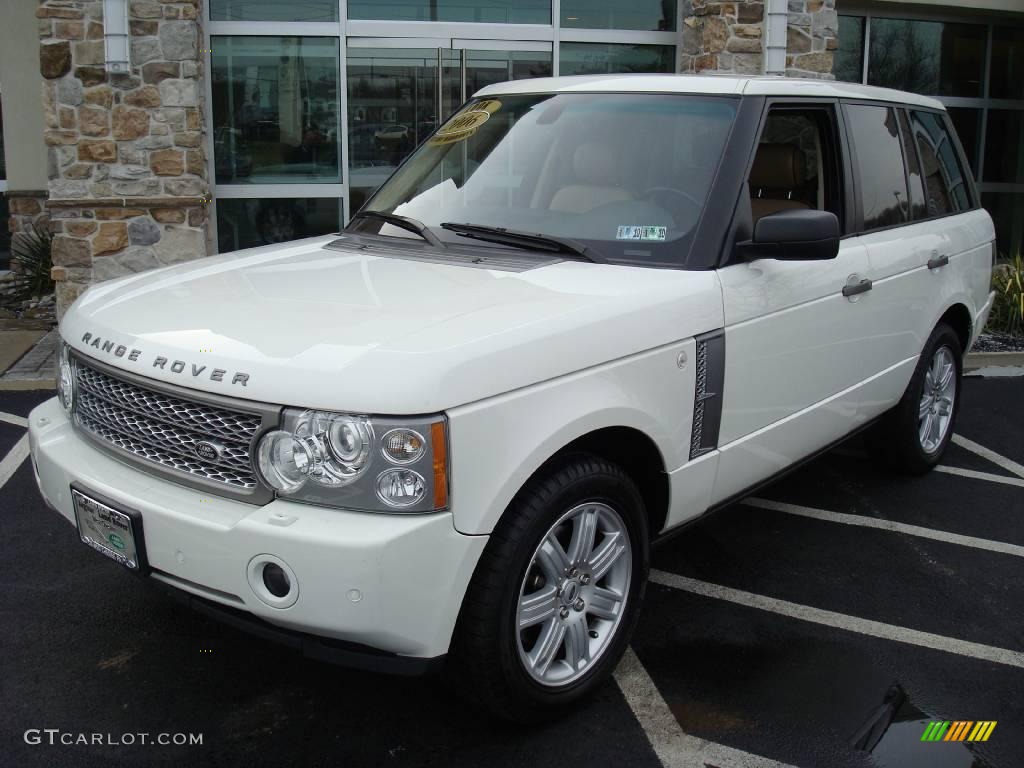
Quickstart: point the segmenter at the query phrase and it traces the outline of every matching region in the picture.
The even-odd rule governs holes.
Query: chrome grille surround
[[[262,483],[254,468],[254,457],[258,439],[279,421],[280,408],[247,401],[238,401],[145,379],[74,354],[75,388],[73,420],[75,427],[122,460],[179,483],[198,487],[218,495],[231,496],[253,503],[268,503],[273,497],[272,491]],[[195,451],[196,444],[206,441],[217,444],[221,453],[217,460],[203,459]]]

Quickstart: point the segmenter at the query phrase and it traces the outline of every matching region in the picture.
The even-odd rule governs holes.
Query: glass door
[[[507,80],[551,75],[551,43],[410,38],[349,38],[346,59],[349,211],[354,213],[410,152],[473,93],[486,85]]]

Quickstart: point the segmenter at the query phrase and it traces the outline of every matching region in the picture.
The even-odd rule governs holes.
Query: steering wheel
[[[664,194],[685,200],[689,205],[697,209],[697,213],[703,206],[703,201],[698,200],[685,191],[674,188],[662,186],[654,186],[644,191],[641,195],[642,199],[656,198]]]

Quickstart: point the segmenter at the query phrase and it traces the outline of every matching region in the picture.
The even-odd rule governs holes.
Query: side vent
[[[725,340],[724,331],[720,329],[696,337],[696,374],[694,407],[690,454],[690,459],[694,459],[717,448],[721,418],[725,355]]]

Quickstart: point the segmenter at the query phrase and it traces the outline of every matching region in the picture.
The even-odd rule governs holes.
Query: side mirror
[[[737,244],[737,254],[746,261],[767,258],[783,260],[824,260],[836,258],[839,249],[840,229],[836,215],[827,211],[808,209],[792,209],[764,216],[756,222],[752,239]]]

